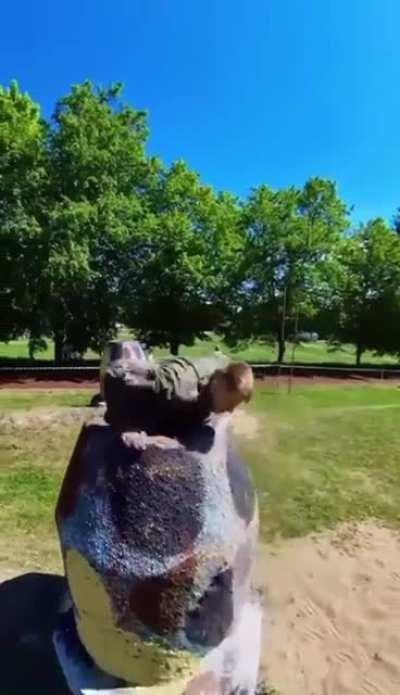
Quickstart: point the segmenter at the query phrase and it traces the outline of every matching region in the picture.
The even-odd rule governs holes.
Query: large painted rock
[[[257,504],[246,467],[228,444],[229,417],[211,416],[207,423],[194,426],[174,441],[165,442],[150,438],[147,448],[142,451],[126,447],[121,437],[103,419],[95,420],[83,427],[65,477],[57,506],[56,516],[70,596],[55,635],[56,650],[72,692],[174,694],[253,693],[256,685],[260,644],[260,610],[252,590],[252,569],[258,530]]]
[[[100,364],[100,380],[100,394],[103,400],[105,400],[105,390],[104,385],[106,372],[109,364],[118,360],[122,360],[126,361],[133,359],[146,360],[147,356],[140,343],[132,340],[133,341],[110,341],[104,351]]]

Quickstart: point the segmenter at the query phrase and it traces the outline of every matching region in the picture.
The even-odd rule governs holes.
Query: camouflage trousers
[[[226,357],[213,356],[192,361],[185,358],[171,358],[155,363],[144,360],[132,360],[119,364],[115,363],[107,370],[110,376],[119,376],[123,378],[127,386],[148,390],[160,395],[164,399],[172,401],[192,402],[197,399],[201,390],[209,381],[215,371],[227,367],[228,361]]]

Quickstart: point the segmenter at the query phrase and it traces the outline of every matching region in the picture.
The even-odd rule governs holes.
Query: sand
[[[70,408],[59,406],[49,406],[51,407],[35,408],[31,410],[20,410],[0,412],[0,426],[5,433],[8,428],[14,429],[28,427],[32,428],[36,427],[57,428],[61,426],[77,425],[81,424],[103,411],[99,408],[83,407]]]
[[[278,695],[400,695],[400,534],[377,524],[369,522],[361,524],[349,524],[338,527],[335,531],[260,548],[256,575],[257,585],[264,595],[264,638],[262,658],[262,673]],[[0,582],[18,575],[32,568],[7,568],[0,562]]]
[[[270,683],[280,695],[398,695],[400,691],[400,534],[373,523],[342,525],[336,531],[293,541],[286,541],[275,548],[265,547],[260,550],[257,576],[258,582],[264,593],[266,602],[262,667]]]
[[[264,637],[262,659],[262,672],[278,695],[400,695],[400,533],[368,521],[368,523],[342,525],[334,531],[269,546],[260,547],[256,577],[258,586],[264,595]],[[32,568],[7,568],[0,562],[0,582],[18,575]]]

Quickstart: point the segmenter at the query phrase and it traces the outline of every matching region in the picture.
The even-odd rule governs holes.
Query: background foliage
[[[168,167],[145,153],[148,134],[147,115],[123,103],[120,84],[103,89],[88,81],[76,86],[59,100],[49,121],[42,119],[39,106],[14,83],[0,91],[0,340],[11,340],[27,334],[32,356],[46,345],[46,338],[54,341],[56,362],[61,362],[75,353],[82,356],[87,349],[100,350],[122,322],[141,338],[177,353],[181,345],[191,345],[212,329],[232,346],[256,340],[276,344],[278,361],[284,361],[287,338],[301,331],[315,331],[334,345],[353,343],[359,363],[364,352],[400,354],[400,215],[395,216],[392,228],[379,218],[357,229],[351,229],[348,210],[332,181],[316,177],[309,179],[302,188],[274,190],[264,184],[253,189],[246,201],[210,188],[181,160]]]

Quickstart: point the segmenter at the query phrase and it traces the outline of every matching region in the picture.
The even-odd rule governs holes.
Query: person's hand
[[[133,448],[139,451],[143,451],[147,448],[148,442],[148,436],[146,432],[142,431],[130,431],[128,432],[122,432],[121,438],[124,444],[129,448]]]
[[[152,436],[143,431],[130,431],[121,433],[121,439],[126,447],[135,449],[137,451],[142,451],[146,450],[148,446],[153,445],[165,449],[177,448],[179,446],[179,442],[175,439],[161,435],[154,435]]]

